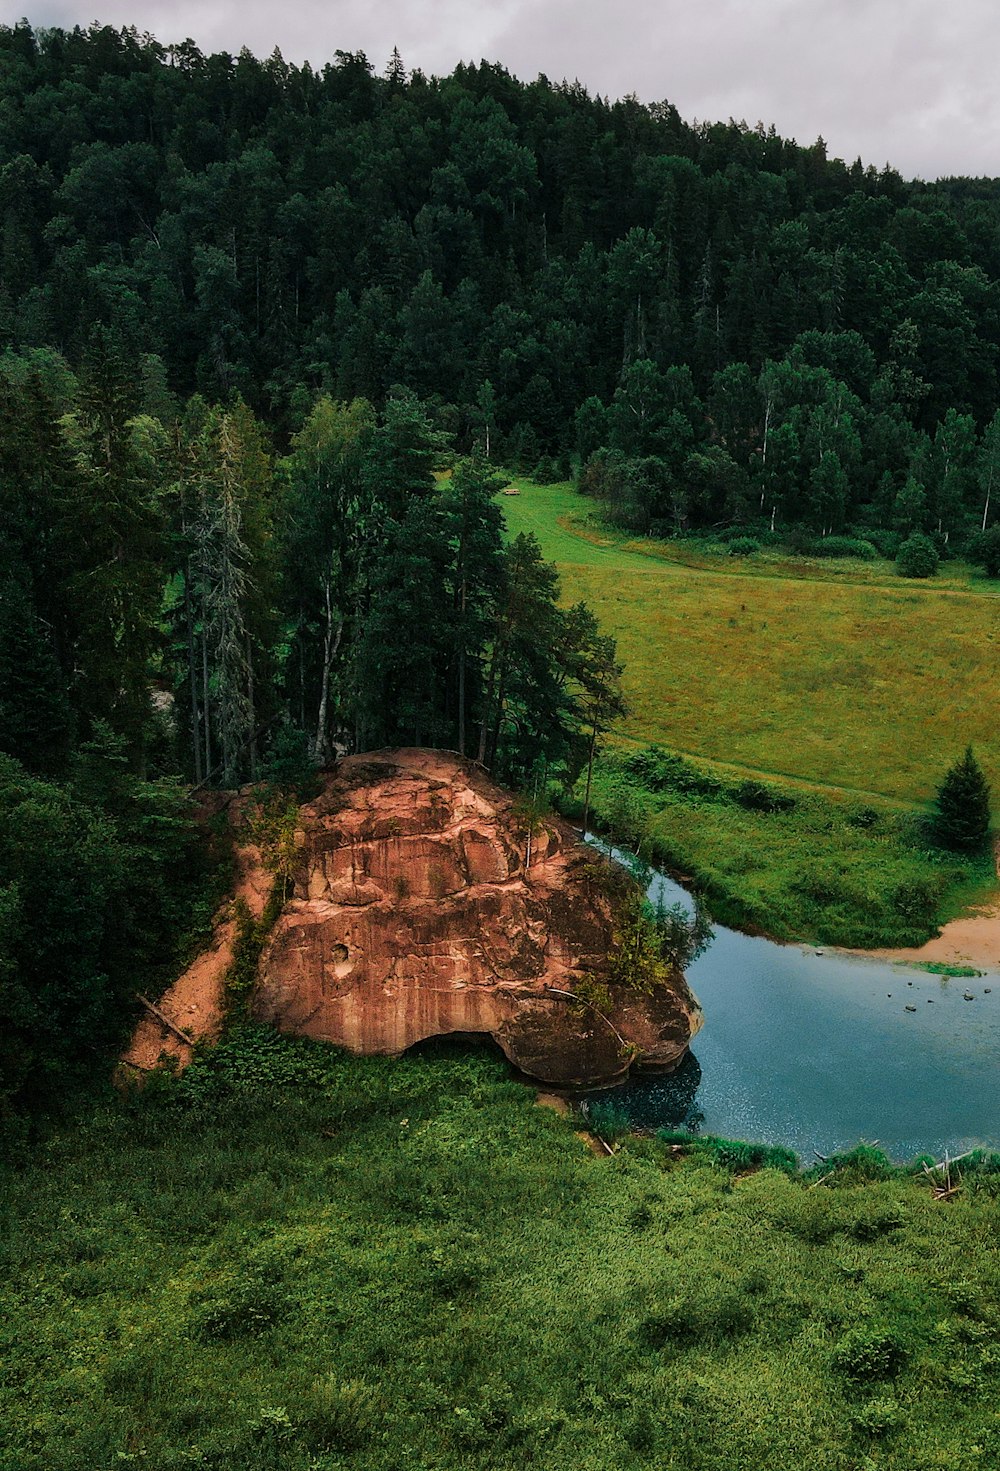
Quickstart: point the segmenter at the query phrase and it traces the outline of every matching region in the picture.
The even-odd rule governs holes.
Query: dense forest
[[[300,429],[317,393],[380,404],[401,383],[423,398],[462,451],[489,442],[491,455],[531,471],[540,459],[612,451],[612,497],[636,526],[681,528],[755,516],[835,532],[856,526],[951,535],[985,523],[1000,453],[997,383],[1000,194],[994,180],[907,183],[894,172],[828,159],[822,139],[806,149],[743,123],[685,125],[671,105],[592,99],[579,83],[519,82],[497,65],[462,66],[443,80],[408,72],[396,53],[381,76],[362,54],[339,53],[322,69],[202,53],[190,42],[169,47],[129,30],[37,31],[24,24],[2,31],[0,335],[11,347],[51,347],[78,363],[97,323],[111,331],[134,363],[155,356],[172,392],[228,402],[237,394],[283,438]]]
[[[191,919],[203,875],[186,787],[296,774],[344,749],[404,743],[448,745],[522,785],[539,769],[579,772],[598,730],[622,704],[616,650],[585,605],[561,607],[556,576],[530,536],[504,540],[494,466],[577,480],[625,526],[657,535],[712,531],[863,540],[892,554],[912,532],[989,562],[999,458],[1000,190],[994,181],[910,182],[737,123],[686,125],[672,106],[592,98],[579,83],[519,82],[498,65],[463,66],[441,79],[341,51],[322,69],[164,45],[133,30],[34,30],[26,23],[0,29],[0,959],[0,1099],[41,1089],[106,1044],[138,980],[169,960]]]

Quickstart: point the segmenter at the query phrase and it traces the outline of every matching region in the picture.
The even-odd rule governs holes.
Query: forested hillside
[[[396,54],[380,76],[364,56],[339,52],[321,69],[215,54],[110,29],[34,32],[26,24],[2,31],[0,334],[10,346],[54,347],[77,363],[97,322],[111,330],[131,359],[158,356],[172,391],[226,401],[237,392],[282,435],[299,428],[317,392],[380,403],[397,383],[428,399],[462,450],[491,440],[491,453],[530,470],[540,457],[614,449],[612,500],[635,525],[676,528],[759,514],[828,531],[856,524],[950,534],[983,522],[1000,452],[996,426],[1000,193],[993,180],[906,184],[896,173],[828,159],[822,140],[805,149],[742,123],[685,125],[671,105],[592,99],[578,83],[519,82],[497,65],[462,66],[444,80],[409,72]]]

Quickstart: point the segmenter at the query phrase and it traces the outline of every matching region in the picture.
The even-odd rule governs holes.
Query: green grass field
[[[996,719],[1000,641],[1000,587],[953,562],[931,583],[899,579],[891,563],[798,558],[772,551],[739,560],[701,543],[634,540],[603,525],[594,506],[567,485],[541,486],[518,479],[519,495],[502,499],[510,533],[532,532],[560,570],[564,600],[585,599],[618,642],[632,711],[599,764],[592,798],[596,816],[701,888],[718,919],[779,937],[870,947],[920,944],[956,913],[993,897],[997,874],[988,853],[960,860],[934,849],[921,822],[943,773],[970,741],[1000,792],[1000,731]],[[685,755],[722,790],[647,789],[620,763],[652,742]],[[777,811],[753,810],[739,799],[740,783],[762,781],[781,795]]]
[[[1000,1262],[997,1251],[997,1177],[988,1163],[947,1205],[934,1201],[926,1178],[906,1178],[864,1158],[819,1184],[764,1167],[744,1147],[675,1154],[667,1143],[631,1139],[616,1158],[598,1158],[492,1055],[448,1051],[394,1060],[354,1060],[326,1046],[239,1033],[184,1076],[131,1101],[112,1098],[46,1137],[20,1172],[0,1174],[0,1471],[103,1471],[141,1465],[160,1471],[488,1471],[629,1471],[646,1466],[665,1471],[971,1471],[1000,1457]]]
[[[691,550],[686,545],[631,540],[600,525],[595,507],[567,485],[540,486],[518,479],[521,495],[501,499],[511,533],[531,531],[559,568],[566,600],[586,599],[619,644],[634,712],[623,733],[633,741],[652,742],[751,772],[910,803],[927,801],[950,762],[972,742],[991,780],[1000,791],[1000,588],[955,564],[929,583],[897,578],[890,563],[833,562],[763,555],[749,561]]]

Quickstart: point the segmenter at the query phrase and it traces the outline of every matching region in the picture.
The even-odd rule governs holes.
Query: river
[[[806,1162],[864,1141],[877,1144],[893,1159],[904,1163],[919,1154],[957,1154],[980,1145],[1000,1149],[1000,971],[969,979],[944,978],[906,967],[756,938],[718,926],[709,949],[688,968],[688,978],[704,1010],[705,1023],[682,1067],[670,1077],[638,1077],[599,1096],[623,1109],[637,1126],[684,1127],[729,1138],[788,1145]],[[648,891],[652,901],[691,903],[684,890],[664,875],[655,873]]]

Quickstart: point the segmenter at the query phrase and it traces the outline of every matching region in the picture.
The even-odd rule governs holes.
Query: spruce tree
[[[945,776],[937,792],[935,805],[934,830],[936,839],[942,846],[964,850],[974,849],[983,843],[989,831],[991,819],[990,808],[990,787],[969,745],[962,758],[954,763]]]

